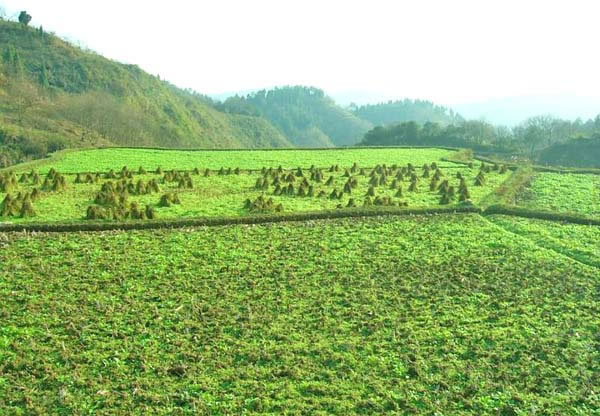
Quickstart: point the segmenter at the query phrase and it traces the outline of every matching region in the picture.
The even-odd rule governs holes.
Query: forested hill
[[[567,166],[585,168],[600,168],[600,132],[591,137],[587,138],[583,137],[576,138],[564,143],[557,143],[543,150],[538,159],[541,164]]]
[[[437,105],[429,101],[404,99],[405,100],[391,101],[384,103],[364,105],[359,107],[355,106],[351,108],[354,115],[375,125],[384,125],[395,124],[407,121],[413,121],[421,123],[430,122],[438,123],[443,125],[454,124],[464,121],[462,117],[451,109]]]
[[[339,106],[321,90],[313,87],[291,86],[267,90],[262,90],[242,97],[236,96],[228,98],[222,105],[223,110],[233,114],[238,114],[262,116],[278,127],[295,145],[303,147],[326,147],[352,145],[358,143],[366,132],[373,127],[371,123],[358,117],[349,111]]]
[[[139,146],[227,148],[288,147],[293,146],[279,130],[262,118],[219,111],[210,99],[190,91],[180,89],[145,72],[135,65],[125,65],[76,47],[54,35],[19,23],[0,20],[0,167],[30,158],[43,157],[46,152],[66,147],[72,147],[109,144]]]

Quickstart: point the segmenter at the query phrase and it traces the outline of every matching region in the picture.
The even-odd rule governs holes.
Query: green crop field
[[[141,149],[108,149],[62,153],[51,159],[0,171],[0,415],[265,414],[600,415],[600,229],[592,219],[557,213],[597,214],[598,176],[535,172],[531,166],[510,170],[502,164],[443,162],[455,153],[436,149],[375,149],[252,151],[172,151]],[[199,219],[204,224],[214,225],[183,228],[185,219]],[[104,227],[112,231],[82,232],[86,224]],[[44,226],[73,232],[43,233]],[[347,214],[353,218],[319,219],[315,212],[334,218]],[[258,220],[264,224],[218,225]],[[120,231],[131,224],[149,229]],[[424,215],[443,207],[442,215]]]
[[[378,164],[395,164],[404,165],[410,162],[417,166],[436,161],[442,166],[452,164],[448,162],[439,162],[441,158],[451,157],[455,151],[431,148],[423,149],[384,148],[380,149],[365,149],[353,148],[349,149],[293,150],[205,150],[201,151],[110,148],[69,152],[58,155],[55,160],[51,159],[38,165],[40,172],[45,173],[52,167],[63,173],[94,172],[102,172],[127,166],[133,170],[141,166],[148,170],[154,170],[159,166],[166,170],[177,169],[181,170],[202,169],[238,168],[245,169],[260,169],[264,167],[276,167],[281,166],[288,169],[300,167],[307,168],[313,165],[320,167],[336,164],[349,166],[356,162],[366,167],[373,167]]]
[[[531,240],[539,246],[554,250],[572,258],[580,262],[600,268],[600,227],[596,226],[591,226],[571,224],[533,219],[509,217],[507,216],[490,216],[490,220],[508,231],[525,237]]]
[[[0,241],[0,296],[3,300],[0,336],[0,407],[7,414],[241,414],[495,414],[599,414],[600,352],[598,347],[600,327],[598,270],[537,246],[526,239],[504,231],[476,214],[398,219],[343,220],[257,226],[238,226],[156,231],[61,234],[5,234]]]
[[[600,175],[581,174],[537,173],[532,184],[523,191],[518,200],[519,205],[529,208],[542,209],[563,212],[570,212],[595,216],[600,215]]]
[[[476,186],[481,164],[470,166],[439,160],[450,152],[436,149],[388,149],[390,154],[384,156],[382,149],[332,150],[319,166],[297,169],[279,168],[279,162],[252,171],[268,159],[252,159],[253,156],[282,156],[287,166],[309,164],[301,158],[308,155],[314,158],[325,151],[218,151],[210,152],[190,151],[185,154],[195,157],[194,161],[215,166],[230,165],[227,169],[199,168],[185,161],[172,162],[170,155],[184,152],[140,150],[137,160],[132,155],[133,149],[111,149],[67,153],[54,165],[42,166],[26,173],[0,175],[0,202],[8,208],[7,198],[15,200],[12,210],[0,210],[0,221],[15,223],[81,221],[88,219],[102,219],[121,220],[138,218],[128,214],[134,203],[139,211],[152,210],[154,218],[167,219],[198,217],[238,217],[266,211],[289,213],[319,211],[375,205],[422,207],[457,204],[461,201],[460,194],[461,176],[468,191],[467,198],[476,204],[508,178],[512,172],[489,166],[482,184]],[[104,173],[88,174],[101,165],[85,164],[88,170],[73,162],[79,154],[85,162],[95,151],[103,163],[112,163]],[[31,212],[21,214],[25,197],[35,191],[37,196],[31,199]],[[324,165],[335,158],[339,154],[341,160],[356,160],[348,165]],[[177,195],[177,203],[165,203],[164,195]],[[268,201],[269,205],[249,205],[258,199]],[[99,214],[88,215],[89,207],[104,211]],[[126,159],[131,165],[126,171],[122,169],[121,164]],[[444,181],[453,190],[445,197]],[[177,171],[164,170],[161,166],[175,166]],[[107,152],[116,156],[107,160],[102,159]],[[154,190],[149,187],[150,181],[157,182]],[[54,186],[61,177],[64,183]],[[418,182],[412,187],[415,176]],[[110,192],[104,189],[110,185]],[[230,167],[237,166],[239,171]]]

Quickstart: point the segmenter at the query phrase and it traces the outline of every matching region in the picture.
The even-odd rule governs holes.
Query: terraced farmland
[[[92,151],[83,153],[81,166],[74,152],[41,164],[19,166],[11,173],[1,172],[0,289],[0,414],[218,414],[402,414],[461,415],[600,414],[600,278],[600,226],[566,223],[557,219],[591,222],[588,217],[557,216],[553,221],[518,217],[571,210],[593,216],[595,176],[539,173],[528,189],[521,189],[534,171],[530,166],[514,171],[501,164],[447,162],[448,151],[413,149],[361,149],[360,154],[343,151],[195,152],[176,167],[164,152],[159,166],[149,166],[162,151],[111,149],[114,160],[93,160]],[[240,219],[261,219],[261,225],[189,226],[176,220],[207,217],[229,225]],[[304,154],[326,155],[313,166],[296,158]],[[80,232],[82,224],[105,225],[110,231]],[[63,223],[71,232],[40,232],[45,227]],[[347,214],[353,218],[323,219],[313,213]],[[363,158],[337,164],[334,154]],[[514,196],[528,209],[524,214],[512,207]],[[152,225],[145,230],[121,231],[132,224]],[[266,164],[266,155],[282,155],[281,163]],[[16,224],[25,232],[1,232]],[[504,210],[512,215],[490,215]]]

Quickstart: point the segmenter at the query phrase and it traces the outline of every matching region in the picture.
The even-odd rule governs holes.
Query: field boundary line
[[[258,215],[242,217],[202,217],[167,220],[156,220],[117,222],[104,222],[94,221],[71,223],[42,223],[0,224],[0,232],[84,232],[122,230],[147,230],[169,228],[205,227],[235,225],[253,225],[284,222],[299,222],[313,220],[321,220],[386,216],[410,216],[456,214],[482,214],[482,209],[474,205],[427,208],[401,208],[395,207],[345,209],[270,215]]]
[[[496,204],[498,205],[491,205],[484,209],[482,215],[486,216],[493,215],[502,215],[544,220],[556,222],[561,222],[582,225],[589,225],[600,226],[600,218],[596,218],[574,213],[561,213],[552,211],[536,210],[529,209],[511,205]]]

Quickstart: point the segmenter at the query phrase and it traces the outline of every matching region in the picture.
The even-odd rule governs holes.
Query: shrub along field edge
[[[481,201],[481,207],[487,207],[493,205],[502,205],[500,204],[512,205],[518,192],[532,180],[534,175],[534,170],[529,167],[520,167],[514,171],[512,175],[507,178],[504,182]]]
[[[574,213],[559,213],[552,211],[534,210],[511,205],[498,204],[489,206],[483,211],[483,215],[494,215],[498,214],[503,215],[545,220],[583,225],[593,225],[600,226],[600,219]]]
[[[329,219],[363,217],[425,215],[482,213],[481,209],[474,205],[456,205],[447,207],[419,208],[380,207],[376,208],[348,208],[336,210],[282,214],[256,215],[244,217],[206,217],[166,220],[129,221],[117,222],[98,221],[81,223],[38,223],[16,224],[0,224],[0,232],[78,232],[124,230],[146,230],[151,229],[235,225],[249,225],[282,222],[290,222]]]

